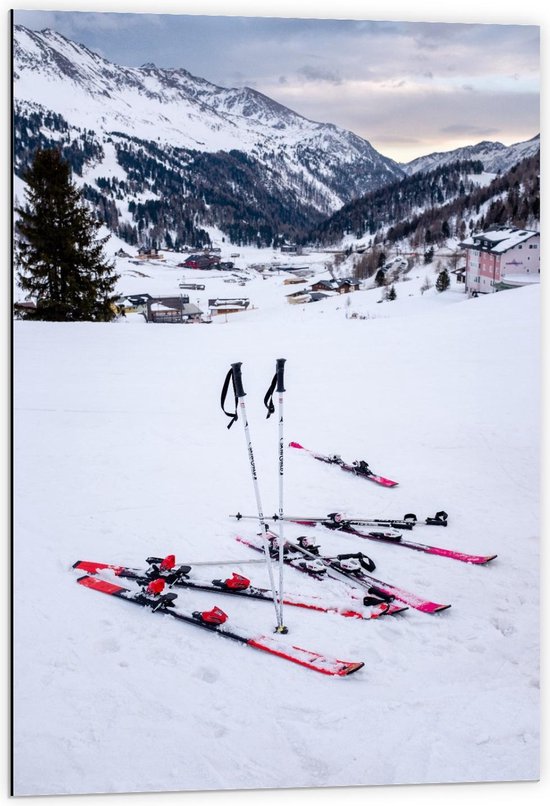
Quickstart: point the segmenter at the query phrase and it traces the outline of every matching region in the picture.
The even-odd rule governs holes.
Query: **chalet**
[[[502,227],[480,233],[475,233],[459,245],[466,250],[465,292],[470,294],[491,293],[503,289],[540,282],[540,232],[508,227]]]
[[[298,304],[309,303],[311,300],[311,293],[305,290],[297,292],[287,295],[287,300],[289,304]]]
[[[138,251],[138,260],[149,260],[153,259],[158,260],[164,260],[164,256],[160,253],[157,248],[152,248],[140,247]]]
[[[289,304],[303,304],[317,302],[327,298],[327,294],[304,289],[304,290],[296,292],[287,296],[287,300]]]
[[[150,294],[146,293],[145,294],[129,295],[118,297],[115,301],[115,309],[117,313],[125,315],[127,313],[146,313],[148,300],[152,299]]]
[[[250,304],[250,300],[246,298],[236,298],[234,299],[220,298],[209,299],[208,304],[210,315],[213,316],[222,314],[235,313],[247,310]]]
[[[283,281],[283,285],[303,284],[307,282],[307,280],[299,277],[292,277],[284,280]]]
[[[359,290],[360,284],[358,280],[347,278],[342,279],[320,280],[312,284],[311,289],[313,291],[329,291],[341,294]]]
[[[209,269],[218,268],[220,261],[220,256],[209,254],[192,254],[182,263],[177,265],[181,267],[195,269]]]
[[[185,323],[201,321],[202,311],[195,305],[189,302],[189,296],[181,296],[177,297],[164,297],[150,298],[147,303],[147,309],[146,318],[147,322],[158,323]]]

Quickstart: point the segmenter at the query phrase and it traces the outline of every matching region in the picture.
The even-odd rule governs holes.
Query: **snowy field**
[[[380,304],[380,290],[367,290],[313,304],[290,306],[283,298],[297,287],[283,285],[284,275],[253,276],[244,288],[208,277],[205,292],[189,292],[192,302],[218,296],[248,296],[254,309],[204,325],[145,325],[139,314],[111,324],[15,323],[14,700],[15,793],[21,795],[351,786],[414,783],[530,780],[538,778],[539,728],[539,287],[468,300],[456,285],[443,294],[418,290],[430,271],[422,265],[396,286],[397,300]],[[478,567],[327,531],[287,525],[289,539],[308,532],[328,553],[362,550],[376,561],[375,576],[453,607],[433,617],[411,609],[398,616],[363,622],[286,607],[287,636],[278,639],[366,665],[350,678],[330,678],[77,586],[73,562],[85,559],[141,566],[146,556],[174,553],[180,562],[234,560],[235,566],[211,567],[211,579],[234,569],[265,585],[265,566],[243,564],[253,556],[234,536],[256,534],[252,522],[236,524],[228,515],[256,509],[241,421],[228,431],[219,404],[221,385],[231,362],[242,361],[248,413],[264,509],[269,514],[277,509],[277,418],[266,419],[262,402],[278,357],[286,357],[285,436],[318,451],[367,460],[373,469],[400,482],[395,489],[384,489],[289,450],[285,454],[285,510],[290,514],[322,515],[335,510],[358,516],[400,517],[412,511],[422,518],[444,508],[449,514],[448,529],[418,526],[407,538],[473,553],[498,553],[493,564]],[[235,624],[254,634],[272,635],[275,617],[272,604],[182,590],[177,601],[191,610],[220,606]],[[199,274],[169,265],[140,267],[121,261],[120,293],[175,294],[182,277],[195,282]],[[289,568],[284,575],[287,591],[325,595],[345,604],[346,585],[313,580]]]

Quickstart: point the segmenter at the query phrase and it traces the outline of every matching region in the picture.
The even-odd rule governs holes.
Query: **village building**
[[[201,321],[203,312],[195,305],[189,302],[189,296],[181,296],[177,297],[164,297],[150,298],[147,302],[146,321],[152,323],[189,323]]]
[[[359,290],[360,284],[358,280],[347,278],[338,279],[321,280],[314,283],[310,286],[312,291],[331,291],[341,294]]]
[[[247,298],[218,298],[214,299],[209,299],[208,303],[210,316],[212,316],[242,312],[247,310],[250,304],[250,300]]]
[[[141,313],[145,315],[147,308],[147,302],[151,299],[151,295],[147,293],[142,294],[127,295],[116,298],[115,303],[115,310],[118,314],[125,315],[129,313]]]
[[[208,269],[218,268],[220,263],[220,258],[218,255],[208,254],[192,254],[182,263],[178,264],[178,267],[207,270]]]
[[[149,260],[153,259],[158,260],[164,260],[163,254],[159,253],[159,249],[155,248],[140,247],[138,251],[138,260]]]
[[[504,289],[540,282],[540,232],[508,227],[502,227],[479,233],[475,233],[460,244],[466,251],[465,292],[472,295],[491,293]]]

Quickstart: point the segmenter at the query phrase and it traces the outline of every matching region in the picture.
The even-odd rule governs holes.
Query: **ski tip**
[[[299,449],[304,449],[302,445],[300,443],[293,441],[292,440],[289,444],[289,447],[291,447]]]
[[[485,565],[498,557],[498,556],[496,553],[495,555],[491,555],[483,558],[483,561],[479,564]]]
[[[342,662],[346,664],[341,669],[336,672],[337,676],[348,676],[358,671],[364,667],[364,662],[356,662],[348,663]]]

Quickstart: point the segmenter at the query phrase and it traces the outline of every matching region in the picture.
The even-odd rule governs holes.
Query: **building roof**
[[[461,247],[479,249],[497,254],[500,254],[540,234],[539,232],[515,228],[509,228],[503,227],[480,233],[475,233],[460,244]]]

